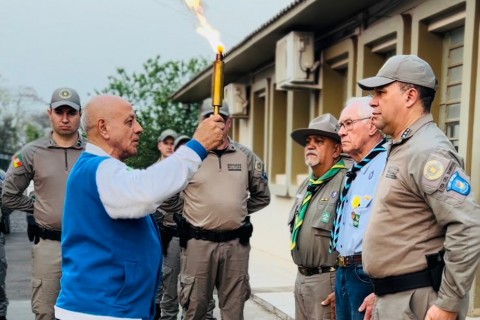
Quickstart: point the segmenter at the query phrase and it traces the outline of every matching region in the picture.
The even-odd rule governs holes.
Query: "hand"
[[[329,305],[331,304],[334,308],[335,304],[335,293],[333,292],[329,294],[326,299],[321,302],[322,305],[325,306]]]
[[[193,136],[194,140],[195,139],[203,145],[207,151],[213,150],[223,143],[225,123],[220,115],[212,115],[212,116],[200,122]]]
[[[376,295],[373,293],[369,294],[364,300],[362,304],[359,308],[359,312],[364,312],[365,310],[364,320],[368,320],[372,319],[373,312],[375,305],[376,299]]]
[[[445,320],[453,320],[457,319],[457,313],[441,309],[435,305],[432,305],[427,312],[425,319],[426,320],[434,320],[438,319]]]
[[[40,238],[39,236],[38,227],[35,222],[34,220],[32,224],[30,220],[29,220],[27,224],[27,235],[29,240],[35,244],[38,244]]]
[[[335,319],[335,306],[336,308],[335,299],[335,293],[333,292],[329,294],[326,299],[321,302],[321,305],[326,306],[330,305],[331,309],[331,318],[332,320]]]

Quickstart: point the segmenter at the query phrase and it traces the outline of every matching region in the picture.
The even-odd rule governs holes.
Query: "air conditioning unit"
[[[275,68],[276,86],[277,90],[286,90],[311,86],[314,82],[314,74],[310,71],[314,65],[314,35],[310,32],[300,32],[292,31],[280,40],[278,40],[276,45]]]
[[[236,83],[230,83],[224,87],[224,99],[229,107],[229,111],[232,116],[236,117],[247,116],[247,110],[248,100],[246,94],[246,87],[244,84]]]

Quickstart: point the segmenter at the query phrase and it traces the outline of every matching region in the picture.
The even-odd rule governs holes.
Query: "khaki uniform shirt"
[[[334,221],[336,216],[335,212],[336,204],[340,197],[340,192],[347,169],[341,169],[334,177],[323,185],[316,193],[312,199],[307,211],[297,239],[297,247],[291,252],[293,260],[297,265],[307,267],[335,266],[338,252],[329,253],[330,239]],[[295,216],[303,201],[308,185],[309,179],[306,179],[299,187],[297,193],[296,200],[289,214],[289,223],[291,227],[294,222]]]
[[[184,204],[183,193],[177,193],[177,194],[168,199],[160,205],[155,214],[155,217],[158,223],[172,228],[176,228],[177,226],[174,220],[174,213],[183,214],[183,208]]]
[[[443,132],[438,128],[430,114],[419,119],[403,132],[400,141],[394,141],[390,150],[386,166],[377,190],[377,198],[364,240],[363,262],[366,273],[375,278],[406,274],[427,269],[426,255],[437,253],[445,247],[445,267],[436,305],[447,310],[460,311],[461,302],[470,289],[480,256],[480,208],[474,198],[474,194],[470,189],[469,179],[462,168],[463,162]]]
[[[4,206],[11,209],[22,210],[28,212],[33,212],[36,222],[44,228],[60,231],[62,224],[62,218],[64,203],[66,183],[67,177],[76,161],[85,147],[85,142],[80,135],[76,144],[68,148],[59,147],[51,136],[33,141],[22,148],[15,156],[7,172],[2,198]],[[35,199],[34,199],[23,194],[32,179],[34,181]]]
[[[270,194],[268,186],[268,182],[263,163],[253,152],[244,146],[231,140],[229,145],[223,154],[219,157],[216,153],[211,151],[184,191],[184,217],[192,225],[208,230],[226,231],[237,229],[242,226],[247,215],[261,209],[270,203]]]

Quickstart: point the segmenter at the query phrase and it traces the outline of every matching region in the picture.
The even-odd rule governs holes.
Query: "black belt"
[[[311,267],[298,266],[298,270],[302,275],[306,276],[310,276],[318,274],[324,274],[322,273],[332,272],[336,271],[336,268],[331,266]]]
[[[45,240],[46,239],[50,240],[59,241],[61,240],[61,231],[54,230],[42,228],[43,227],[38,226],[38,236],[43,239]]]
[[[361,265],[362,263],[362,255],[360,254],[354,254],[356,255],[346,256],[338,256],[337,259],[337,263],[339,267],[348,267],[354,265]]]
[[[427,270],[396,276],[391,276],[383,278],[371,278],[372,283],[374,288],[374,293],[378,296],[400,292],[419,288],[428,287],[433,287],[432,275],[429,269],[425,269]]]
[[[214,242],[225,242],[233,240],[239,238],[241,234],[241,228],[229,231],[216,231],[203,229],[195,227],[188,227],[187,232],[189,237],[199,240],[204,240]]]
[[[161,232],[166,234],[170,237],[179,237],[179,233],[176,227],[163,225],[160,225],[159,228]]]

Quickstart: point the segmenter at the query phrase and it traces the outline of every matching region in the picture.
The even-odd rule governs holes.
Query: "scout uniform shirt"
[[[303,224],[298,235],[296,248],[291,251],[293,260],[298,266],[311,267],[334,266],[336,261],[337,253],[329,253],[330,235],[335,218],[335,208],[340,196],[340,191],[347,169],[341,169],[333,178],[321,186],[312,199],[304,218]],[[307,178],[299,187],[294,205],[290,212],[288,221],[291,226],[294,222],[295,216],[303,201],[308,185],[309,179]]]
[[[384,151],[375,156],[371,161],[366,164],[357,172],[355,177],[346,196],[346,201],[344,205],[340,223],[340,228],[336,250],[343,256],[348,256],[360,253],[362,252],[362,245],[363,239],[370,217],[373,208],[373,204],[376,198],[375,194],[380,176],[381,176],[385,166],[387,155],[388,152]]]
[[[480,209],[470,188],[469,179],[462,168],[462,161],[450,142],[433,121],[431,113],[419,119],[404,131],[400,139],[392,144],[385,169],[378,186],[374,208],[364,239],[363,261],[365,270],[371,277],[376,278],[406,274],[427,269],[426,254],[434,254],[445,248],[445,268],[437,300],[435,304],[448,310],[460,310],[462,298],[467,294],[474,277],[480,254]]]

